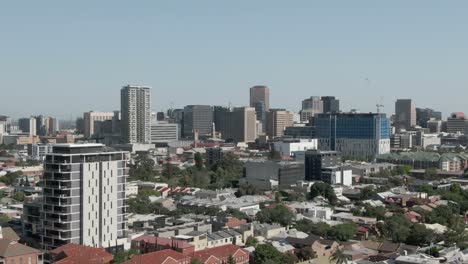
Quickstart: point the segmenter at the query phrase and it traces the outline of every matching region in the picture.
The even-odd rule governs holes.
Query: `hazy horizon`
[[[374,1],[330,2],[297,1],[293,2],[259,0],[230,2],[202,1],[184,3],[155,1],[128,2],[124,1],[87,1],[71,2],[55,1],[22,3],[6,1],[0,10],[1,58],[0,115],[7,115],[17,118],[39,113],[67,120],[81,116],[84,111],[111,111],[120,109],[120,87],[129,84],[152,86],[152,110],[159,111],[196,104],[246,106],[249,102],[249,88],[255,85],[267,85],[270,89],[271,108],[285,108],[297,112],[303,99],[312,96],[332,95],[339,99],[343,110],[358,109],[362,112],[376,111],[376,103],[386,105],[381,111],[389,115],[394,112],[394,104],[397,98],[413,98],[417,107],[437,109],[446,116],[453,112],[468,112],[465,96],[468,95],[468,74],[464,73],[468,67],[467,2],[411,1],[378,2]]]

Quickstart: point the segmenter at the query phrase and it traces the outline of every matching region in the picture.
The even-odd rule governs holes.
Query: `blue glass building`
[[[390,121],[385,114],[371,113],[325,113],[315,115],[315,135],[319,140],[319,145],[320,149],[324,149],[340,151],[343,156],[350,156],[366,158],[371,158],[379,154],[388,153],[390,149]]]

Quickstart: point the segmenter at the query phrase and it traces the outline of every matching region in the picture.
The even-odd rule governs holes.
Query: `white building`
[[[58,144],[53,146],[53,152],[46,156],[44,164],[44,180],[42,210],[44,212],[42,221],[43,227],[42,241],[44,249],[51,249],[64,244],[73,243],[96,247],[116,247],[123,246],[126,241],[125,232],[127,225],[125,206],[126,195],[124,187],[128,173],[127,164],[129,153],[120,151],[108,151],[103,144]]]
[[[294,156],[294,152],[304,152],[311,149],[317,149],[318,145],[318,140],[316,139],[302,139],[299,141],[289,142],[285,141],[279,142],[274,142],[274,146],[275,150],[279,152],[281,156]]]
[[[154,144],[159,143],[167,143],[178,140],[180,132],[179,131],[179,125],[174,123],[162,122],[157,122],[152,124],[151,125],[151,139],[150,143]]]
[[[43,160],[47,154],[51,153],[53,145],[51,144],[31,144],[33,145],[28,145],[28,148],[30,148],[30,155],[32,159],[37,160]]]
[[[140,86],[134,86],[126,85],[121,90],[121,134],[122,138],[125,143],[149,143],[151,140],[151,94],[150,87]]]

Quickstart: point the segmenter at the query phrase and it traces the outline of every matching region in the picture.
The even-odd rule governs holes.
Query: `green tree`
[[[250,247],[251,246],[256,247],[258,243],[258,241],[255,237],[251,236],[247,238],[246,243],[245,242],[246,247]]]
[[[236,262],[232,255],[229,255],[228,259],[227,264],[236,264]]]
[[[299,261],[298,257],[294,254],[289,252],[282,255],[282,259],[281,263],[288,264],[294,264],[298,262]]]
[[[250,184],[244,184],[240,186],[239,187],[237,193],[236,191],[236,196],[239,197],[247,195],[254,195],[259,194],[259,193],[255,187],[256,186],[254,186]]]
[[[431,247],[425,251],[425,253],[432,256],[437,258],[440,257],[440,249],[435,246],[433,246]]]
[[[328,230],[327,234],[327,238],[342,241],[347,241],[351,239],[356,235],[357,231],[357,229],[355,225],[346,223],[347,224],[339,224]]]
[[[386,238],[391,240],[396,243],[401,243],[405,242],[410,234],[411,230],[412,223],[404,218],[403,214],[399,213],[394,213],[394,215],[386,219],[385,223],[378,223],[378,227],[381,232]]]
[[[201,261],[195,258],[192,258],[191,263],[192,264],[202,264]]]
[[[26,196],[24,192],[20,191],[16,192],[15,191],[13,198],[14,199],[19,202],[23,202],[25,200],[25,196]]]
[[[131,259],[132,256],[137,255],[138,255],[138,251],[133,249],[129,249],[131,250],[123,251],[118,251],[113,257],[112,263],[119,264],[117,263],[122,263]]]
[[[315,252],[313,251],[311,247],[309,247],[305,246],[300,249],[298,253],[298,257],[302,260],[309,260],[315,258],[316,256]]]
[[[270,151],[268,158],[271,160],[281,160],[281,154],[273,148]]]
[[[428,229],[422,224],[415,224],[411,226],[410,233],[406,240],[406,243],[412,245],[426,245],[430,244],[435,241],[436,235],[432,230]]]
[[[17,182],[18,178],[22,177],[23,175],[22,171],[17,171],[15,172],[9,172],[5,175],[2,177],[0,177],[0,182],[6,183],[4,184],[6,185],[11,185]]]
[[[144,153],[139,153],[134,160],[135,164],[130,168],[130,178],[133,180],[151,181],[155,181],[155,177],[157,174],[157,172],[155,168],[155,163],[153,159],[151,159],[149,155]]]
[[[310,199],[312,199],[318,196],[322,196],[327,199],[328,199],[330,203],[334,205],[335,204],[337,203],[337,197],[333,189],[330,184],[323,182],[315,182],[311,187],[310,194],[309,192]]]
[[[255,259],[256,263],[265,263],[269,262],[274,263],[281,263],[282,257],[282,255],[275,247],[268,243],[264,243],[266,244],[261,244],[256,247],[255,252]]]
[[[376,193],[373,188],[369,186],[362,189],[361,192],[360,196],[361,200],[367,200],[373,198],[376,194]]]
[[[279,204],[274,208],[265,208],[256,214],[256,220],[260,221],[261,222],[271,223],[275,222],[280,224],[283,226],[287,226],[291,225],[292,222],[295,217],[295,215],[286,207],[283,205]]]
[[[425,170],[424,179],[428,180],[432,180],[437,179],[437,168],[429,168]]]
[[[0,215],[0,225],[2,224],[10,221],[10,218],[8,216],[4,215]]]
[[[331,227],[326,223],[325,222],[321,222],[315,223],[310,220],[306,219],[301,219],[303,220],[296,221],[296,223],[295,228],[300,231],[310,234],[310,233],[321,237],[325,237],[327,235],[328,231]]]
[[[338,247],[333,252],[330,257],[330,261],[331,263],[340,264],[344,264],[348,263],[348,260],[342,249]]]
[[[195,166],[198,170],[202,170],[204,166],[204,164],[203,157],[201,153],[197,152],[194,156]]]

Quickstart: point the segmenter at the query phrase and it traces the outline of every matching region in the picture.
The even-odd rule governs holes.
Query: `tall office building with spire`
[[[150,143],[151,139],[151,94],[150,87],[128,85],[121,88],[121,138],[124,143]]]

